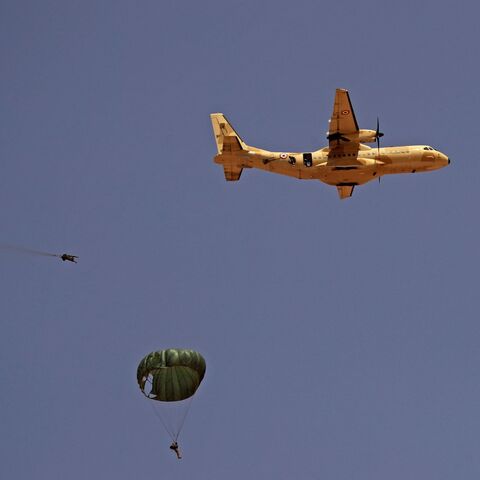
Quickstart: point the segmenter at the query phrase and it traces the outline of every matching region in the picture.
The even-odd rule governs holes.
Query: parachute
[[[155,404],[154,411],[160,419],[164,427],[175,443],[181,430],[190,405],[191,399],[197,390],[204,377],[206,369],[206,363],[201,354],[193,350],[172,348],[153,352],[145,356],[140,362],[137,369],[137,381],[140,389],[145,396]]]
[[[189,398],[195,393],[204,377],[206,369],[206,364],[204,359],[199,353],[192,350],[180,349],[169,349],[150,353],[141,360],[137,370],[137,380],[142,393],[150,399],[167,402],[180,401]],[[147,382],[151,385],[150,390],[146,391],[145,389]]]

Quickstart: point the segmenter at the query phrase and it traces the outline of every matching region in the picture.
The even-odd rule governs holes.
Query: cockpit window
[[[435,150],[431,147],[426,147],[422,148],[425,150]]]

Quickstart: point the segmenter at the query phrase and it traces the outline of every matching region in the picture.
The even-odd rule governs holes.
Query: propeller
[[[380,138],[384,136],[384,133],[380,132],[379,123],[379,119],[377,116],[377,120],[376,131],[375,136],[377,144],[377,154],[378,160],[380,157],[380,152],[379,154],[380,146]],[[378,179],[379,185],[381,177],[379,175]]]
[[[380,132],[379,123],[379,119],[377,116],[377,122],[375,136],[377,144],[377,148],[378,158],[379,156],[380,142],[380,138],[384,136],[384,133]]]

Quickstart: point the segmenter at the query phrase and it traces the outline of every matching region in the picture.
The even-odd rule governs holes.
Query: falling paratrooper
[[[60,256],[58,255],[62,260],[63,261],[69,261],[75,263],[79,263],[75,260],[79,257],[74,255],[73,255],[65,253]]]
[[[0,244],[0,250],[4,250],[9,251],[13,253],[31,255],[40,256],[55,257],[59,258],[63,261],[69,261],[74,263],[78,263],[76,259],[80,258],[75,255],[65,253],[63,254],[57,254],[29,248],[21,246],[8,244]]]
[[[178,437],[181,431],[193,397],[204,377],[206,369],[206,363],[201,354],[193,350],[172,348],[164,350],[156,351],[145,356],[140,362],[137,369],[137,382],[144,396],[164,408],[154,410],[173,442],[169,448],[175,452],[178,459],[182,459],[178,444]],[[177,410],[167,408],[174,405],[179,406]]]

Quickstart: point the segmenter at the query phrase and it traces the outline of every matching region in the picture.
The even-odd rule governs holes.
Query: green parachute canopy
[[[171,402],[180,401],[189,398],[196,392],[205,374],[206,368],[206,363],[202,355],[193,350],[185,349],[172,349],[174,348],[153,352],[144,357],[138,365],[137,374],[137,382],[143,394],[150,399],[165,402]]]

